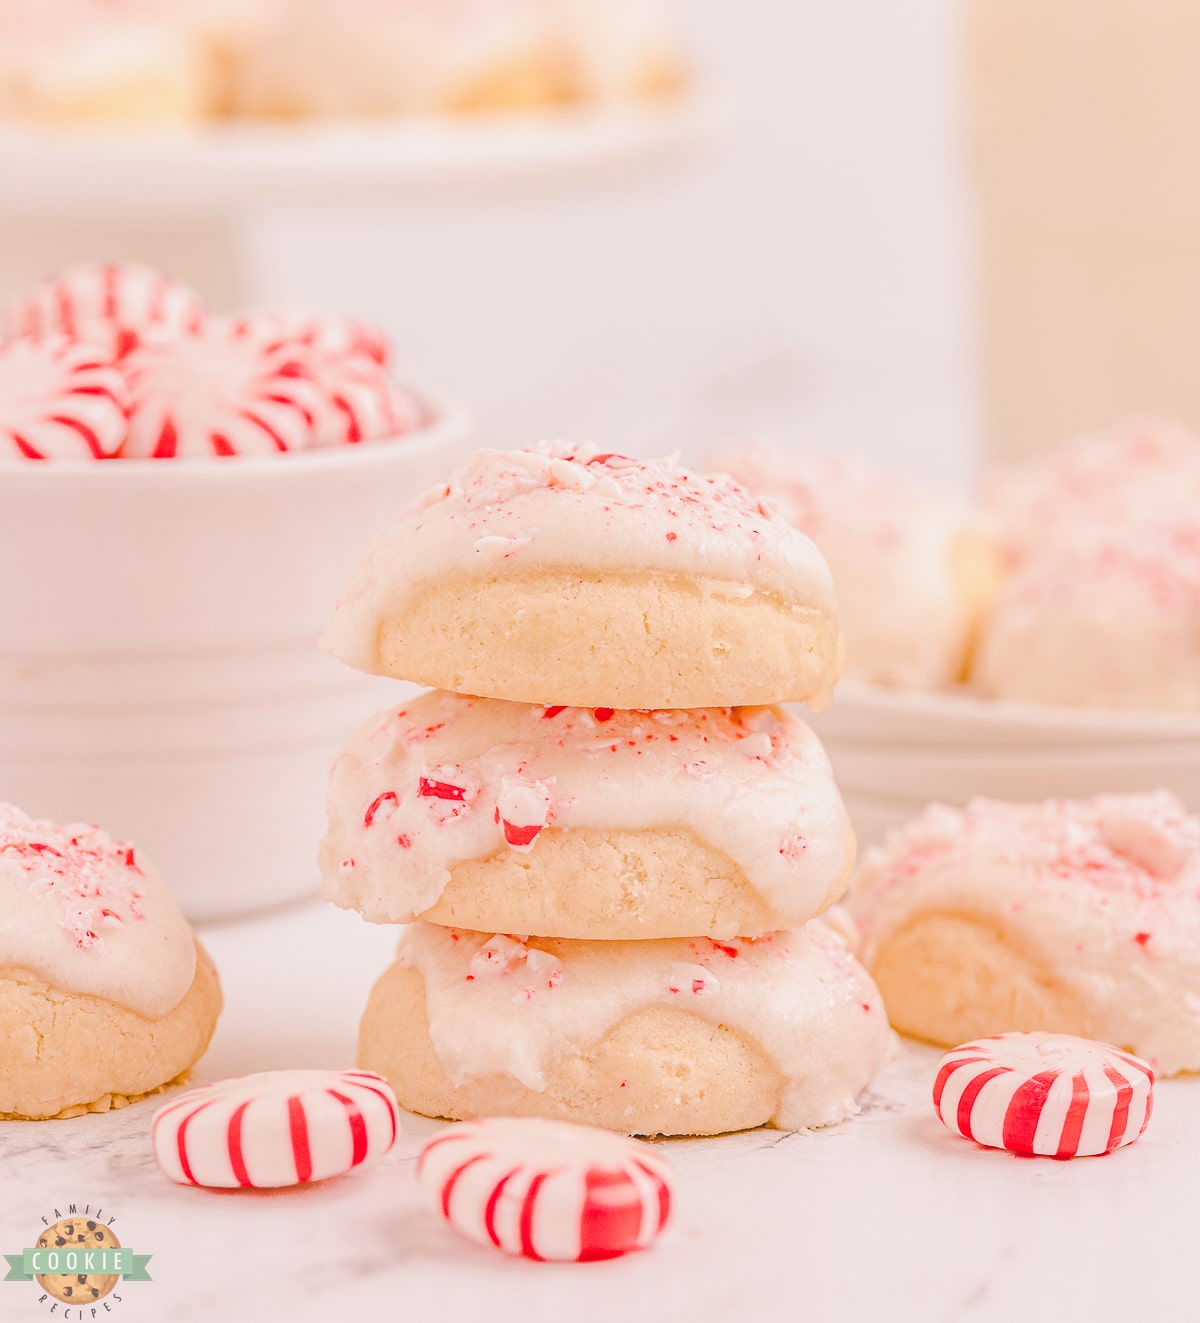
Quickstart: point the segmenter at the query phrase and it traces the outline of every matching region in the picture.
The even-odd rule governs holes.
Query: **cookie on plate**
[[[920,689],[940,689],[962,679],[980,616],[993,594],[999,570],[989,540],[975,526],[967,509],[947,495],[885,473],[862,461],[755,446],[724,449],[713,457],[712,468],[728,473],[756,494],[773,499],[790,522],[812,539],[825,557],[833,577],[840,623],[846,644],[846,674],[877,684]]]
[[[540,1116],[587,1123],[634,1135],[708,1135],[770,1124],[789,1130],[836,1124],[857,1111],[856,1098],[884,1062],[891,1038],[877,987],[835,934],[818,920],[799,930],[724,943],[702,938],[631,942],[576,942],[480,934],[418,922],[403,934],[398,957],[372,991],[360,1028],[359,1065],[388,1077],[402,1106],[428,1115],[462,1119],[486,1115]]]
[[[327,631],[326,646],[342,661],[361,670],[464,693],[521,702],[621,708],[680,708],[827,700],[841,668],[841,648],[830,571],[810,540],[729,478],[699,476],[669,461],[643,461],[582,447],[548,446],[525,451],[478,450],[377,542],[362,562]]]
[[[0,805],[0,1116],[38,1119],[109,1110],[159,1089],[184,1074],[207,1049],[222,1003],[216,972],[150,861],[133,847],[117,842],[95,826],[35,821],[11,805]]]
[[[987,697],[1066,706],[1134,710],[1200,710],[1200,518],[1195,513],[1119,529],[1031,557],[1003,587],[981,632],[971,677],[973,689]]]
[[[1149,794],[1102,795],[1087,801],[1054,800],[1029,805],[977,800],[958,810],[936,804],[867,855],[852,887],[850,907],[862,930],[862,958],[884,993],[893,1025],[904,1033],[946,1046],[1009,1031],[1046,1031],[1108,1041],[1149,1061],[1162,1075],[1200,1069],[1200,822],[1172,794],[1162,790]]]
[[[813,733],[792,714],[772,707],[637,712],[517,704],[434,691],[365,723],[333,765],[329,795],[329,829],[320,854],[327,898],[376,922],[407,922],[417,917],[478,931],[598,939],[752,935],[802,924],[843,894],[853,862],[854,839],[823,749]]]
[[[1200,437],[1178,422],[1156,418],[1131,418],[1118,421],[1103,430],[1077,437],[1020,463],[998,466],[986,475],[981,492],[983,508],[1008,567],[1015,568],[1049,551],[1068,549],[1127,528],[1192,514],[1200,500]]]

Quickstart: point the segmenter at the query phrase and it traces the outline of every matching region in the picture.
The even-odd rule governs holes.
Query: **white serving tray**
[[[1200,713],[1123,711],[1064,707],[983,699],[964,689],[940,692],[893,689],[845,678],[837,687],[832,708],[808,718],[826,740],[851,740],[876,745],[946,745],[964,748],[999,747],[1117,746],[1164,743],[1200,743]]]
[[[709,99],[695,95],[647,105],[486,116],[410,118],[405,120],[279,123],[248,121],[177,130],[58,129],[38,126],[0,126],[0,215],[10,217],[85,207],[90,215],[162,216],[297,203],[335,205],[385,200],[437,186],[506,183],[531,177],[543,179],[650,160],[701,140],[712,126],[715,111]]]

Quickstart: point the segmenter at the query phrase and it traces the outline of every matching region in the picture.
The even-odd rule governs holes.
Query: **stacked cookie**
[[[326,640],[333,653],[358,669],[438,687],[362,726],[334,764],[322,861],[327,898],[376,922],[407,923],[397,960],[375,986],[361,1026],[359,1063],[388,1077],[405,1107],[459,1119],[490,1113],[555,1116],[640,1134],[705,1134],[771,1123],[794,1129],[845,1118],[885,1055],[889,1031],[878,991],[832,929],[813,918],[842,895],[853,860],[853,838],[822,748],[802,722],[771,703],[826,700],[841,662],[829,571],[811,542],[729,479],[700,477],[674,465],[558,447],[519,452],[479,451],[373,547],[339,608]]]

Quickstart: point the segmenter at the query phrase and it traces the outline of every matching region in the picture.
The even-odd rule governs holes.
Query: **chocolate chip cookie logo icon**
[[[114,1226],[116,1217],[98,1206],[70,1204],[43,1216],[32,1246],[16,1254],[4,1254],[8,1267],[4,1282],[35,1282],[41,1291],[37,1301],[67,1323],[82,1323],[108,1315],[123,1298],[115,1290],[121,1282],[152,1280],[146,1268],[152,1256],[137,1254],[122,1245]]]

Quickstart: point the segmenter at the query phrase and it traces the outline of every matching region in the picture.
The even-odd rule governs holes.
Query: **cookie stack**
[[[397,959],[375,986],[361,1025],[359,1065],[387,1076],[406,1108],[451,1119],[498,1113],[560,1117],[636,1134],[708,1134],[771,1123],[796,1130],[843,1120],[884,1058],[889,1030],[879,993],[830,926],[812,919],[841,896],[853,862],[853,838],[821,745],[798,719],[771,703],[827,699],[841,661],[829,571],[812,543],[729,479],[581,448],[547,447],[518,452],[478,451],[372,548],[338,609],[326,643],[341,660],[362,670],[438,687],[363,725],[334,764],[321,860],[327,898],[376,922],[406,923]]]

